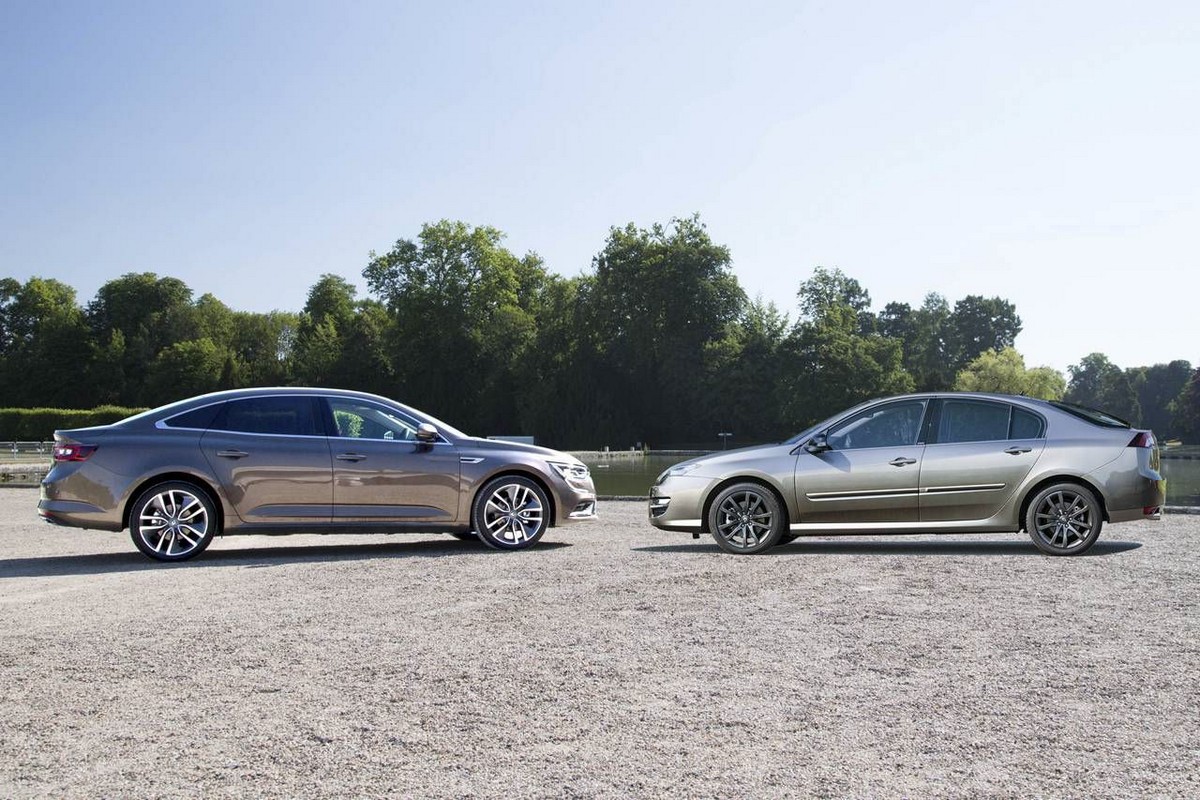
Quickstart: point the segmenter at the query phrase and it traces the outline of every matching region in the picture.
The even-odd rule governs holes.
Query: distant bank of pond
[[[669,467],[700,454],[681,452],[663,454],[652,451],[645,455],[621,452],[609,454],[597,453],[579,453],[580,458],[590,467],[599,495],[646,496],[650,487],[661,472]],[[1164,475],[1168,484],[1168,504],[1200,506],[1200,460],[1164,458],[1162,462]]]

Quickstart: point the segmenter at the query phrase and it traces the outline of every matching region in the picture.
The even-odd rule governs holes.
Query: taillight
[[[53,451],[53,459],[57,462],[80,462],[85,460],[91,456],[97,449],[98,445],[88,445],[76,443],[55,443]]]
[[[1152,433],[1148,431],[1143,431],[1136,434],[1130,442],[1128,446],[1138,448],[1150,448],[1154,447],[1154,439]]]

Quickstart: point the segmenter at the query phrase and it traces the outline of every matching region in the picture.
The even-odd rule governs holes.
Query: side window
[[[1014,407],[1009,435],[1009,439],[1021,439],[1042,438],[1044,431],[1044,423],[1039,416],[1026,410]]]
[[[937,443],[958,443],[982,441],[1004,440],[1008,438],[1011,406],[1005,404],[963,400],[945,400],[942,405],[938,427]]]
[[[412,441],[416,440],[417,423],[402,416],[397,412],[371,403],[344,398],[327,398],[336,428],[338,437],[347,438]]]
[[[217,403],[175,415],[165,420],[161,424],[171,428],[197,429],[204,430],[210,427],[222,408],[222,403]]]
[[[305,396],[251,398],[229,401],[212,427],[222,430],[236,432],[283,435],[319,435],[313,408],[313,398]]]
[[[861,412],[831,429],[828,435],[828,443],[835,449],[857,449],[864,448],[914,445],[918,440],[926,403],[921,400],[897,402],[871,408]]]

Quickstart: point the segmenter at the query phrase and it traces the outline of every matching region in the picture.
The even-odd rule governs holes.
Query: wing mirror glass
[[[431,444],[437,440],[439,434],[437,428],[433,425],[429,423],[421,423],[418,427],[415,435],[417,440],[422,443]]]
[[[833,450],[827,440],[827,435],[824,433],[819,433],[808,441],[805,446],[805,450],[812,454],[817,454]]]

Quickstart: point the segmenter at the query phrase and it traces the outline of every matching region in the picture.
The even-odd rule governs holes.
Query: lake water
[[[607,456],[589,453],[579,455],[590,468],[599,494],[608,495],[646,496],[650,487],[661,472],[671,466],[695,456],[687,455],[664,455],[652,453],[645,456],[631,456],[627,454],[615,454]],[[1168,504],[1200,506],[1200,460],[1163,459],[1163,471],[1168,483]]]

